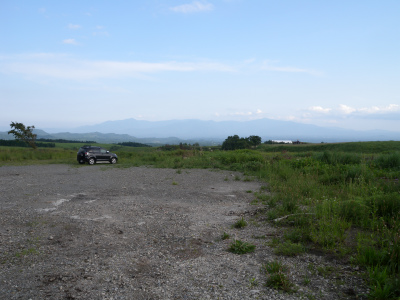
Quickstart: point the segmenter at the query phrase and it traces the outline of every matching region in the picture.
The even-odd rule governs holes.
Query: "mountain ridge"
[[[190,143],[199,142],[211,145],[220,144],[229,136],[238,135],[243,138],[252,135],[256,135],[261,137],[263,141],[272,140],[297,140],[316,143],[325,142],[377,141],[382,140],[400,140],[400,132],[396,132],[381,130],[372,130],[364,131],[330,127],[322,127],[314,125],[298,123],[291,121],[284,121],[268,119],[260,119],[248,121],[207,121],[195,119],[156,121],[146,121],[131,118],[123,120],[107,121],[98,124],[66,129],[60,129],[58,133],[52,128],[34,129],[39,138],[48,138],[78,140],[94,140],[98,142],[108,142],[115,143],[128,141],[155,144],[178,143],[183,142]],[[13,139],[12,135],[7,135],[7,132],[0,132],[0,139]]]
[[[322,127],[314,125],[298,123],[291,121],[272,120],[267,118],[248,121],[206,121],[194,119],[159,121],[144,121],[131,118],[123,120],[108,121],[94,125],[77,127],[77,132],[92,131],[96,131],[106,133],[128,134],[137,138],[143,138],[154,137],[161,138],[176,137],[182,139],[215,139],[224,140],[227,136],[237,135],[242,136],[258,135],[264,140],[277,139],[300,140],[318,142],[324,141],[328,142],[347,141],[400,139],[400,132],[394,132],[381,130],[363,131],[346,129],[331,127]]]

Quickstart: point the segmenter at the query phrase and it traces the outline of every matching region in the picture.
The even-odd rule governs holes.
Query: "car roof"
[[[101,149],[101,147],[97,146],[90,146],[84,145],[86,146],[82,146],[81,149]]]

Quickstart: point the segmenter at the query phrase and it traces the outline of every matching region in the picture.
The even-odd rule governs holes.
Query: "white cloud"
[[[223,113],[219,112],[215,112],[214,115],[216,117],[220,120],[232,120],[232,119],[244,121],[245,120],[254,120],[264,118],[268,115],[261,110],[262,109],[258,109],[254,111],[234,111]]]
[[[81,28],[81,26],[77,24],[68,24],[68,26],[67,26],[69,29],[76,30]]]
[[[351,107],[343,104],[340,104],[339,107],[339,111],[347,115],[352,113],[358,110],[356,109]]]
[[[269,118],[275,120],[292,121],[300,121],[300,119],[292,115],[287,115],[283,116],[277,115],[272,115],[274,116],[269,116]]]
[[[62,41],[64,43],[62,44],[66,44],[77,45],[78,44],[75,39],[66,39]]]
[[[251,112],[236,112],[231,115],[242,116],[250,116],[254,114]]]
[[[308,109],[315,112],[324,113],[328,113],[333,109],[329,108],[324,108],[320,106],[313,106]]]
[[[386,109],[390,111],[400,111],[400,105],[394,104],[390,104]]]
[[[139,77],[144,74],[164,72],[196,72],[200,71],[213,72],[233,72],[236,70],[231,66],[216,62],[181,62],[171,61],[167,62],[115,61],[100,61],[78,60],[66,55],[46,54],[31,54],[5,58],[1,61],[0,68],[3,72],[21,74],[38,80],[42,78],[54,79],[89,80],[103,78],[118,78]],[[76,41],[73,40],[65,43],[73,43]]]
[[[343,104],[339,104],[335,109],[328,108],[324,108],[321,106],[313,106],[308,108],[305,113],[302,114],[303,119],[325,119],[326,121],[330,120],[334,121],[352,118],[363,119],[379,119],[396,120],[400,119],[400,105],[396,104],[390,104],[386,106],[375,106],[358,108]]]
[[[362,108],[357,111],[370,114],[375,113],[387,113],[400,111],[400,105],[395,104],[391,104],[386,107],[379,107],[375,106],[367,108]]]
[[[171,10],[178,13],[191,13],[208,11],[212,11],[214,8],[213,4],[205,2],[193,1],[195,2],[193,2],[189,4],[184,4],[169,8]]]

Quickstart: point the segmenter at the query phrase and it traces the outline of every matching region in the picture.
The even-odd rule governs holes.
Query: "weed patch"
[[[278,255],[291,256],[295,256],[301,254],[305,252],[305,247],[299,243],[293,243],[289,241],[287,241],[285,242],[277,245],[274,252]]]
[[[252,244],[238,240],[235,240],[230,246],[228,250],[229,251],[236,254],[243,254],[250,253],[255,251],[256,246]]]
[[[224,232],[221,237],[222,240],[225,240],[230,238],[230,235],[228,233]]]
[[[267,277],[266,282],[266,286],[270,287],[290,293],[294,292],[294,285],[288,278],[286,274],[287,270],[287,267],[278,261],[273,261],[267,263],[263,265],[262,270]]]
[[[242,218],[232,225],[232,227],[238,229],[246,227],[248,225],[246,221],[245,221],[243,217]]]

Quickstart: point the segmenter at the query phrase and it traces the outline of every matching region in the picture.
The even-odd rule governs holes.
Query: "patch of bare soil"
[[[0,299],[301,299],[355,299],[365,288],[355,269],[319,255],[307,254],[297,257],[276,257],[268,244],[270,238],[281,234],[278,229],[265,222],[262,212],[265,208],[249,203],[256,198],[253,193],[260,190],[261,182],[243,180],[244,176],[238,173],[206,170],[181,170],[146,168],[120,168],[109,165],[74,167],[63,165],[0,167]],[[280,260],[289,267],[288,276],[295,285],[297,291],[289,295],[265,286],[266,276],[260,272],[262,264],[273,260]],[[237,255],[226,251],[235,238],[256,245],[255,253]],[[242,229],[235,229],[231,226],[242,217],[250,224]],[[330,273],[319,274],[317,267],[332,266]],[[231,238],[224,240],[220,238],[224,232],[230,234]]]

